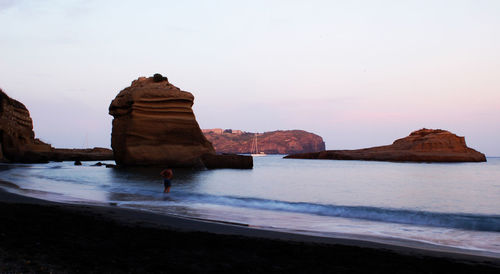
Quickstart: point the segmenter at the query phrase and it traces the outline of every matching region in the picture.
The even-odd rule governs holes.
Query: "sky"
[[[500,1],[462,1],[458,0],[442,1],[293,1],[186,1],[0,0],[0,86],[9,96],[24,103],[30,111],[37,137],[57,147],[110,147],[112,117],[108,113],[109,104],[116,95],[138,77],[162,73],[173,84],[195,95],[194,111],[201,128],[228,128],[254,132],[293,129],[302,129],[322,136],[328,149],[354,149],[388,144],[421,128],[441,128],[465,137],[468,145],[490,156],[500,156],[500,5]]]

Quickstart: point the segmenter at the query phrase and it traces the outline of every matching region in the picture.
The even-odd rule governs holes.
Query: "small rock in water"
[[[74,162],[75,167],[76,166],[81,166],[82,165],[81,161],[77,160]]]
[[[98,163],[91,165],[94,166],[100,166],[105,165],[101,162],[96,162]]]

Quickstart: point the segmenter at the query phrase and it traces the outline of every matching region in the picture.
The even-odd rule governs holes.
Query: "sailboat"
[[[263,152],[259,152],[258,147],[258,143],[257,139],[258,133],[255,133],[251,149],[251,156],[258,157],[263,156],[265,156],[268,155]]]

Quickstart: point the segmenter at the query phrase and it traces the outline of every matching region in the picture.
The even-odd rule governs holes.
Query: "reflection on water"
[[[0,186],[34,196],[61,201],[115,203],[120,206],[152,211],[163,214],[169,214],[249,224],[255,226],[283,229],[307,233],[351,233],[363,235],[401,238],[471,249],[485,250],[500,253],[500,159],[488,159],[487,163],[430,164],[280,159],[275,156],[254,158],[254,170],[209,170],[175,169],[171,194],[163,194],[163,184],[160,174],[161,168],[110,168],[89,166],[95,162],[84,162],[84,166],[74,166],[71,162],[24,165],[12,165],[0,164],[0,175],[2,180],[14,183],[19,189],[15,190],[12,185],[0,184]]]

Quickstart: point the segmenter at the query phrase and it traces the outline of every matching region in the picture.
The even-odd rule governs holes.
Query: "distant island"
[[[321,151],[325,149],[325,144],[321,136],[302,130],[282,130],[260,133],[255,133],[238,130],[217,128],[215,129],[203,129],[202,131],[207,139],[212,143],[217,153],[224,153],[247,154],[255,153],[278,154],[305,153]]]
[[[305,153],[288,155],[284,158],[307,159],[355,160],[391,161],[398,162],[485,162],[486,158],[484,154],[467,147],[465,142],[465,138],[456,135],[448,131],[439,129],[425,129],[425,128],[413,132],[408,136],[394,141],[392,145],[353,150],[330,150],[312,153]]]

